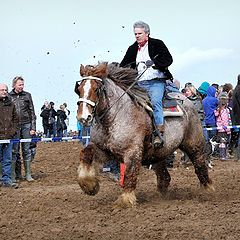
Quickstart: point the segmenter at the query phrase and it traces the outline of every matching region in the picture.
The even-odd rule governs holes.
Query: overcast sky
[[[204,81],[222,84],[229,82],[235,86],[237,76],[240,72],[240,40],[239,25],[240,19],[239,14],[240,0],[203,0],[199,1],[189,0],[154,0],[146,1],[124,0],[120,1],[106,0],[93,0],[89,1],[81,0],[0,0],[0,82],[7,83],[11,88],[11,81],[17,75],[21,75],[25,80],[25,90],[29,91],[32,95],[38,120],[37,125],[38,130],[42,130],[40,114],[40,108],[45,100],[54,101],[57,109],[64,102],[68,103],[71,112],[70,129],[76,129],[76,108],[77,96],[73,91],[75,83],[79,78],[79,64],[94,64],[98,61],[121,61],[129,45],[135,41],[132,25],[139,20],[147,22],[151,29],[151,37],[163,40],[171,53],[174,60],[170,70],[183,86],[185,82],[193,82],[197,88]]]

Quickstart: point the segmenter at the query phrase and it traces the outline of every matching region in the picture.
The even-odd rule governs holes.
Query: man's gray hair
[[[144,29],[144,31],[145,33],[150,35],[150,28],[148,24],[142,21],[138,21],[134,23],[133,28],[135,29],[136,28],[140,28]]]
[[[24,81],[23,77],[19,76],[16,76],[12,81],[12,88],[14,88],[18,80]]]

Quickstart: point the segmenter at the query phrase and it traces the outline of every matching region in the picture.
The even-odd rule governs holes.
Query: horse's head
[[[96,66],[94,66],[86,65],[85,68],[82,64],[80,67],[80,75],[82,76],[82,80],[76,83],[75,90],[75,91],[79,96],[77,115],[77,119],[84,125],[86,126],[90,126],[93,120],[97,105],[98,105],[99,99],[99,92],[103,83],[103,79],[106,78],[107,74],[107,63],[103,63]]]

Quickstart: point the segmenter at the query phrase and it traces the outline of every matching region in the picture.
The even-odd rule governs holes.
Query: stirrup
[[[159,135],[155,136],[154,135],[154,139],[153,144],[155,149],[162,148],[164,145],[164,139],[161,133],[159,137]]]

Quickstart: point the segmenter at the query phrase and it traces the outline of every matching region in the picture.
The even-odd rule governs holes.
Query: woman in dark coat
[[[57,111],[57,135],[58,137],[62,137],[63,135],[63,131],[67,129],[67,125],[66,125],[65,121],[67,118],[67,116],[64,110],[64,105],[60,105],[60,109],[58,110]]]

